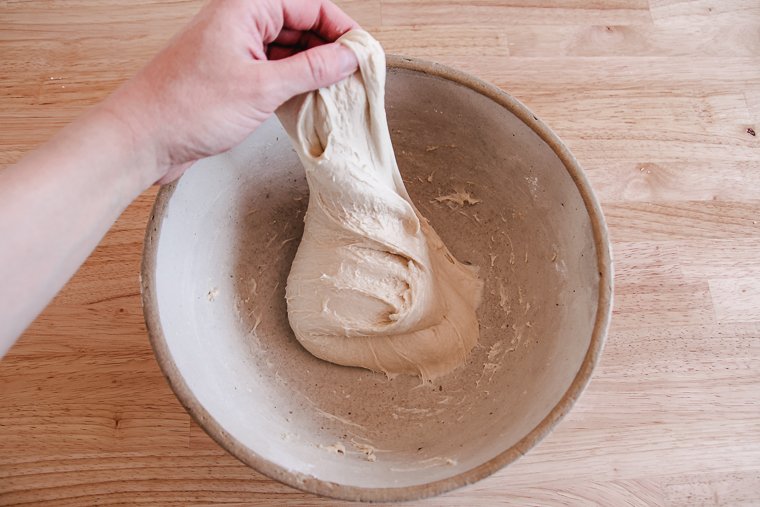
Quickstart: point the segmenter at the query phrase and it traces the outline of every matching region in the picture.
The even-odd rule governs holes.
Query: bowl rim
[[[522,103],[498,87],[468,74],[441,64],[419,59],[388,54],[387,63],[390,70],[397,69],[415,72],[447,80],[466,87],[490,99],[512,113],[535,132],[559,157],[578,189],[590,218],[596,251],[599,276],[599,294],[595,323],[588,349],[578,372],[560,400],[535,428],[507,450],[480,465],[448,478],[413,486],[382,488],[369,488],[350,486],[321,480],[311,476],[288,470],[260,456],[225,431],[218,421],[205,409],[186,384],[170,353],[160,322],[155,294],[155,279],[153,275],[156,265],[157,247],[166,208],[177,186],[176,182],[163,186],[158,193],[146,230],[141,270],[141,289],[144,315],[150,342],[156,359],[171,388],[180,402],[191,416],[217,444],[245,464],[271,478],[303,491],[337,499],[353,501],[386,502],[415,500],[440,494],[479,481],[516,460],[548,435],[570,410],[584,390],[600,357],[611,318],[613,291],[613,263],[608,231],[600,205],[579,163],[556,134]]]

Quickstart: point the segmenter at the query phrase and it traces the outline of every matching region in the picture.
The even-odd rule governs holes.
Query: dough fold
[[[399,173],[387,125],[384,102],[386,70],[384,50],[367,32],[355,29],[338,40],[355,52],[360,63],[360,71],[334,86],[298,96],[277,111],[305,168],[310,193],[304,233],[288,277],[286,293],[289,322],[299,342],[315,356],[341,365],[362,367],[392,376],[404,373],[434,380],[462,364],[480,336],[476,313],[483,285],[477,277],[477,269],[458,262],[411,201]]]

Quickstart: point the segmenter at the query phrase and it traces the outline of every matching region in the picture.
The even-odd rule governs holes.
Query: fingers
[[[353,74],[358,69],[358,63],[356,57],[352,51],[339,43],[328,43],[270,62],[277,76],[278,86],[281,102],[285,101],[296,95],[331,85]]]
[[[326,43],[319,36],[315,35],[311,32],[297,32],[293,30],[283,30],[274,42],[267,47],[267,60],[281,60],[307,49],[314,48]]]
[[[280,60],[287,58],[303,50],[290,46],[284,46],[270,45],[267,50],[267,59],[271,61]]]
[[[313,32],[307,31],[301,31],[283,28],[276,38],[272,43],[283,46],[294,46],[306,49],[329,42],[326,41]]]
[[[300,32],[295,30],[283,29],[273,43],[269,44],[267,50],[267,59],[272,60],[277,60],[291,56],[298,52],[325,44],[324,40],[312,32]]]
[[[328,42],[334,41],[349,30],[360,27],[357,23],[329,0],[281,0],[284,18],[284,24],[283,28],[298,31],[312,31]]]

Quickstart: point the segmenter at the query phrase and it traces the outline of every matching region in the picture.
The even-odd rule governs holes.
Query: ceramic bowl
[[[399,166],[413,200],[459,260],[478,266],[486,287],[480,310],[481,338],[465,365],[431,384],[404,375],[393,379],[362,369],[337,366],[315,358],[298,344],[288,324],[284,295],[286,279],[301,236],[308,195],[303,169],[276,117],[269,120],[236,149],[199,162],[177,182],[161,189],[147,230],[142,277],[145,317],[157,359],[180,402],[217,443],[243,462],[269,476],[297,488],[335,498],[372,501],[408,500],[433,495],[476,481],[522,456],[553,428],[580,396],[598,359],[611,315],[612,265],[606,229],[600,208],[578,163],[553,132],[520,103],[494,86],[440,65],[399,57],[389,57],[387,113]],[[445,198],[464,191],[473,197],[465,203]]]

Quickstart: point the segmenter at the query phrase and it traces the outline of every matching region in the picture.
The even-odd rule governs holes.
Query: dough
[[[392,376],[404,373],[433,379],[447,373],[463,363],[480,336],[476,312],[483,287],[475,268],[458,263],[411,201],[397,167],[385,115],[384,100],[386,69],[383,48],[368,33],[355,29],[338,40],[355,52],[360,63],[360,71],[334,86],[297,97],[277,111],[304,166],[310,190],[304,233],[288,278],[286,294],[289,322],[299,342],[316,357],[342,365],[362,367]]]

